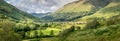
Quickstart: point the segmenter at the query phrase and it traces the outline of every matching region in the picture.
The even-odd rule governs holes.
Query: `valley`
[[[4,0],[0,0],[0,40],[3,41],[120,41],[120,9],[120,0],[80,0],[73,2],[67,4],[62,7],[56,11],[52,13],[51,12],[44,14],[38,13],[40,14],[32,13],[30,14],[26,12],[20,10],[14,6],[5,2]]]

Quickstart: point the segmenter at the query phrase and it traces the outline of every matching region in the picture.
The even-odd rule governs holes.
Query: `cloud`
[[[6,0],[7,2],[15,6],[19,9],[30,13],[36,13],[34,12],[39,13],[43,13],[51,11],[51,12],[55,11],[64,5],[71,2],[75,1],[77,0]]]

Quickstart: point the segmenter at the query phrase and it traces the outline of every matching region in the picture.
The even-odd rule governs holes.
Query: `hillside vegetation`
[[[103,0],[105,1],[97,0],[81,0],[74,2],[68,4],[58,10],[52,14],[49,15],[42,18],[41,19],[45,22],[38,22],[36,18],[31,15],[27,14],[27,13],[20,10],[2,0],[0,0],[0,40],[3,41],[120,41],[120,0]],[[53,22],[50,22],[51,21]]]
[[[4,18],[2,19],[7,18],[8,20],[12,20],[16,21],[17,19],[17,21],[21,20],[34,19],[36,18],[31,15],[18,9],[11,5],[2,0],[0,0],[0,17],[1,19]]]
[[[14,29],[14,28],[22,27],[23,29],[24,25],[23,27],[24,24],[17,25],[17,23],[21,23],[21,22],[25,23],[26,22],[34,21],[37,20],[35,21],[39,20],[35,17],[34,17],[31,15],[18,9],[15,7],[7,3],[3,0],[0,0],[0,41],[22,41],[22,36],[21,35],[22,31],[21,33],[14,31],[18,29]],[[32,24],[30,25],[34,25],[36,24]],[[19,29],[20,29],[21,28],[19,28]],[[18,35],[18,33],[19,33],[19,34]]]
[[[103,0],[105,1],[97,0],[81,0],[74,2],[70,3],[59,9],[54,13],[49,15],[45,17],[43,17],[43,19],[48,20],[52,21],[50,20],[55,21],[72,21],[82,17],[90,15],[95,13],[102,8],[103,8],[108,5],[108,4],[112,2],[111,0]]]
[[[113,2],[112,2],[105,7],[101,9],[92,15],[83,17],[83,18],[78,19],[80,20],[88,20],[94,18],[100,18],[107,19],[120,14],[120,1],[116,1],[118,2],[115,1]]]
[[[65,34],[60,37],[44,38],[37,39],[43,41],[49,41],[47,40],[52,41],[120,41],[119,39],[120,37],[119,38],[120,34],[119,36],[120,26],[119,27],[120,23],[120,0],[103,0],[105,1],[97,0],[79,0],[81,1],[74,2],[66,5],[60,9],[58,10],[54,13],[50,15],[43,18],[43,19],[55,21],[85,21],[88,23],[84,24],[84,26],[85,25],[84,27],[83,25],[83,24],[78,24],[81,25],[83,26],[81,26],[78,26],[81,28],[82,28],[84,29],[76,30],[72,31],[67,33],[68,34]],[[94,8],[96,9],[95,11],[92,9],[90,8]],[[82,4],[83,2],[84,4],[84,5]],[[76,28],[78,29],[80,28],[78,28]],[[65,31],[66,33],[66,30]]]

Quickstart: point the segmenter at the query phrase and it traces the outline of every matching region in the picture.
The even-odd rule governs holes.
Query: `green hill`
[[[89,16],[85,16],[85,17],[79,19],[79,21],[83,20],[82,21],[84,20],[85,21],[97,19],[98,21],[98,25],[94,25],[94,24],[96,21],[91,22],[86,24],[87,28],[91,26],[91,28],[89,29],[84,30],[80,31],[75,31],[70,33],[70,35],[69,33],[67,37],[65,37],[64,41],[119,41],[120,36],[119,38],[120,34],[119,36],[120,32],[119,34],[120,28],[120,0],[118,0],[111,2],[111,3],[98,11],[94,14]],[[97,26],[99,28],[93,28]]]
[[[102,1],[100,0],[78,0],[80,1],[73,2],[68,4],[56,11],[56,12],[45,17],[42,18],[46,20],[59,21],[72,21],[85,16],[93,14],[99,10],[99,9],[103,8],[108,5],[108,4],[112,2],[113,1],[107,0]]]
[[[3,0],[0,0],[0,41],[22,41],[23,36],[22,35],[26,34],[22,32],[26,32],[25,31],[21,31],[21,30],[16,31],[17,29],[21,29],[22,28],[27,29],[26,31],[29,31],[31,29],[28,30],[27,28],[32,28],[36,27],[36,29],[39,25],[40,24],[35,24],[35,21],[39,21],[37,20],[39,19],[27,13],[22,11],[11,5],[7,3]]]
[[[111,0],[111,2],[105,6],[98,10],[94,13],[90,15],[85,16],[74,20],[75,21],[87,21],[87,24],[86,22],[85,26],[83,30],[76,30],[67,34],[62,36],[63,37],[58,38],[58,40],[55,40],[58,41],[59,40],[64,41],[120,41],[119,39],[120,37],[120,32],[119,34],[120,30],[120,0]],[[66,11],[68,12],[68,10],[63,11],[61,10],[63,12],[67,12]],[[55,38],[51,38],[47,40],[53,39],[57,39]],[[59,11],[55,12],[55,15],[57,12],[61,12]],[[61,16],[59,14],[56,16]],[[75,16],[73,15],[75,14],[71,15],[71,16]],[[65,14],[68,15],[70,14]],[[48,39],[43,39],[46,40]],[[64,9],[66,9],[65,7]],[[60,13],[62,14],[64,13]]]
[[[58,38],[57,39],[56,41],[60,40],[61,41],[120,41],[119,39],[120,37],[119,33],[120,31],[120,0],[108,0],[102,1],[104,0],[100,1],[102,0],[84,0],[75,2],[65,5],[65,6],[54,13],[50,15],[43,18],[44,19],[46,18],[47,20],[48,17],[52,19],[50,20],[57,21],[67,21],[63,19],[65,19],[72,21],[87,21],[83,30],[78,30],[74,31],[62,36],[63,37]],[[86,5],[86,7],[84,3],[84,5],[81,5],[82,2],[88,3],[89,5],[90,6]],[[96,7],[97,10],[93,11],[95,10],[91,11],[93,10],[89,8],[95,8],[94,6],[96,6]],[[52,38],[48,39],[49,38],[43,40],[47,40],[56,39],[56,38]],[[85,12],[89,14],[88,15],[86,14],[84,12],[85,11],[87,11]],[[84,13],[76,13],[77,12],[82,12]],[[84,14],[86,15],[82,16],[81,15],[81,14]],[[91,2],[94,3],[91,5],[90,1]],[[71,16],[73,20],[68,19],[71,18]],[[60,20],[55,20],[58,18]],[[88,13],[90,12],[94,12],[92,13]],[[104,3],[99,3],[102,2]],[[80,16],[82,17],[78,17],[79,16]],[[74,15],[75,17],[73,17]],[[76,16],[77,18],[75,18]],[[88,2],[85,2],[86,1]],[[94,5],[93,4],[96,4]],[[76,7],[77,6],[79,7]],[[68,16],[70,17],[67,17]]]
[[[77,31],[72,32],[65,37],[66,38],[62,40],[67,41],[119,41],[120,36],[119,38],[119,36],[120,32],[119,34],[120,29],[120,25],[119,27],[120,23],[120,0],[115,0],[111,2],[108,4],[108,5],[94,13],[94,14],[87,16],[81,18],[76,21],[87,21],[89,22],[85,25],[88,26],[85,28],[89,28],[89,29]],[[94,19],[98,21],[98,23],[96,23],[96,21],[91,22],[89,23],[90,20],[94,20]],[[96,24],[98,25],[93,25]]]
[[[103,8],[98,11],[92,15],[83,17],[83,18],[78,19],[81,20],[89,20],[91,18],[102,18],[107,19],[120,14],[120,1],[119,0],[117,1],[111,2],[110,4]]]
[[[18,20],[16,21],[21,20],[34,19],[36,19],[36,18],[29,14],[20,10],[13,6],[7,3],[3,0],[0,0],[0,19],[5,19],[5,18],[9,20],[14,20],[14,21]]]

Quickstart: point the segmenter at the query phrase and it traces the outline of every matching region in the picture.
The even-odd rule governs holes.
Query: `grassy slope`
[[[68,34],[62,41],[120,41],[119,38],[120,40],[120,32],[119,34],[120,30],[120,22],[119,24],[120,20],[119,22],[120,16],[119,17],[120,13],[120,8],[119,10],[120,6],[120,2],[119,1],[117,2],[112,2],[104,8],[100,10],[94,14],[88,17],[85,18],[87,18],[91,17],[96,18],[96,17],[103,18],[101,17],[107,18],[108,21],[111,20],[112,17],[114,21],[118,21],[116,22],[118,23],[110,25],[99,26],[99,28],[95,29],[88,29],[75,31]],[[57,39],[55,38],[48,39],[50,38],[47,39],[53,41],[50,39]],[[116,16],[117,14],[117,17],[116,18],[112,16]],[[60,41],[61,40],[59,39],[55,41],[59,41],[58,40]],[[110,23],[112,22],[107,22]],[[45,40],[47,41],[46,38]],[[108,19],[109,18],[111,19]],[[117,19],[118,17],[118,20]]]
[[[81,20],[87,20],[91,18],[103,18],[107,19],[113,16],[119,15],[120,13],[120,1],[116,2],[111,2],[110,4],[96,12],[95,14],[88,16],[86,16],[80,19]]]
[[[112,25],[103,27],[96,29],[87,30],[81,31],[75,31],[70,34],[66,37],[65,41],[119,41],[120,36],[119,38],[119,36],[120,32],[119,34],[120,28],[119,29],[120,25],[119,27],[120,24],[118,25]]]
[[[118,0],[115,2],[110,2],[110,4],[109,4],[103,8],[96,12],[96,13],[89,16],[86,16],[81,19],[81,18],[78,20],[84,20],[92,18],[104,18],[109,21],[110,19],[108,18],[112,18],[112,17],[115,19],[117,19],[112,16],[114,16],[118,15],[117,18],[119,18],[118,20],[114,20],[115,21],[117,21],[117,24],[108,25],[100,26],[98,27],[100,28],[94,29],[87,29],[80,31],[82,30],[72,32],[65,37],[62,41],[120,41],[119,38],[120,40],[120,32],[119,34],[120,30],[120,22],[119,24],[120,21],[119,21],[120,17],[119,14],[120,16],[120,1]],[[57,41],[59,40],[60,41],[60,40],[58,37],[57,40],[54,38],[42,38],[43,41],[45,40],[46,41],[51,40],[52,41],[54,40],[52,40],[50,39],[55,39],[55,40],[53,41]],[[113,22],[109,22],[107,23],[111,23]]]
[[[111,2],[112,1],[104,0],[106,1],[96,0],[82,0],[78,1],[75,2],[71,3],[70,3],[61,8],[54,13],[48,16],[42,18],[46,20],[60,21],[71,21],[82,17],[88,15],[93,14],[98,10],[101,8],[102,8]]]
[[[2,17],[6,17],[8,20],[22,20],[31,19],[35,19],[35,17],[33,17],[33,16],[28,14],[28,13],[22,11],[11,5],[2,0],[0,0],[0,15],[2,16],[0,16],[2,20]],[[3,18],[3,19],[4,19],[5,18]]]
[[[75,31],[70,34],[66,37],[65,41],[120,41],[119,38],[120,38],[120,36],[119,36],[120,33],[119,32],[120,31],[120,23],[119,23],[120,21],[118,19],[117,24],[113,24],[113,25],[106,25],[106,26],[101,26],[98,28],[97,29],[87,29],[87,30],[83,30],[83,31]],[[117,2],[112,2],[104,8],[95,13],[96,13],[90,16],[85,17],[83,19],[88,19],[92,17],[93,18],[97,17],[97,18],[103,18],[103,17],[108,19],[108,18],[114,18],[113,16],[115,16],[118,15],[117,18],[119,18],[120,19],[120,16],[119,15],[120,15],[120,9],[119,8],[120,8],[120,1],[117,1]],[[115,19],[114,21],[116,21]],[[115,18],[116,19],[116,18]],[[109,23],[110,23],[110,22]]]

